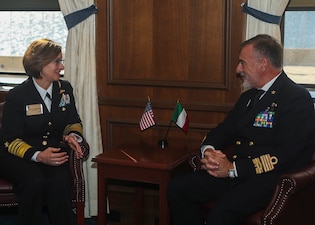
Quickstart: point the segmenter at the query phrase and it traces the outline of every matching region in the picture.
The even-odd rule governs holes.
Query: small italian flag
[[[173,120],[179,128],[180,127],[186,134],[188,131],[189,123],[189,119],[185,110],[179,102],[179,100],[176,104],[172,118],[172,122]]]

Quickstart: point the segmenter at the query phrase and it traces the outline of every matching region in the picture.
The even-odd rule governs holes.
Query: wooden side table
[[[192,151],[192,150],[180,143],[176,146],[170,146],[165,149],[162,149],[157,146],[151,146],[144,143],[140,143],[136,144],[127,144],[114,148],[99,155],[92,159],[92,161],[97,163],[98,169],[98,225],[107,225],[107,208],[108,186],[108,180],[110,179],[157,184],[159,185],[159,221],[160,225],[166,225],[170,224],[170,215],[168,206],[166,189],[170,179],[181,167],[185,168],[187,165],[187,157]],[[136,219],[136,225],[143,224],[143,220],[139,215]],[[136,209],[136,214],[138,214],[140,209]]]

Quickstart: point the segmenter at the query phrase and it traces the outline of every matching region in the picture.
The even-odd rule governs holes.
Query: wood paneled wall
[[[148,140],[157,141],[160,135],[164,137],[178,98],[186,110],[190,119],[190,127],[187,136],[173,124],[168,135],[169,144],[173,141],[195,142],[197,148],[205,133],[222,121],[237,99],[241,91],[240,84],[235,75],[235,70],[238,60],[239,45],[242,41],[244,18],[241,6],[242,0],[97,0],[98,11],[96,28],[97,42],[96,52],[98,93],[104,151],[112,146],[125,142],[137,140]],[[154,127],[141,133],[138,125],[149,95],[160,132]]]
[[[242,40],[244,16],[240,5],[243,0],[97,0],[98,11],[96,29],[96,53],[97,77],[99,104],[104,151],[118,144],[140,140],[157,144],[160,132],[164,138],[177,100],[179,99],[186,110],[190,119],[190,126],[187,136],[173,124],[168,134],[168,140],[170,148],[173,142],[178,141],[189,144],[193,151],[199,148],[200,143],[205,133],[222,121],[237,99],[241,91],[240,84],[235,75],[235,68],[238,61],[239,44]],[[109,196],[112,211],[118,211],[121,217],[121,224],[128,225],[133,225],[134,200],[135,189],[111,185]],[[155,127],[142,132],[139,128],[139,121],[145,107],[148,95],[150,97],[154,113],[159,129]],[[148,194],[146,189],[144,198],[144,202],[148,202],[144,214],[150,214],[149,218],[145,217],[145,224],[150,225],[156,224],[158,195],[153,189],[153,194]]]

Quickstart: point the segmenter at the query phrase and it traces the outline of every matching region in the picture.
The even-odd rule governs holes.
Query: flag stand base
[[[158,145],[159,145],[161,149],[165,149],[168,145],[168,141],[163,139],[162,139],[158,141]]]

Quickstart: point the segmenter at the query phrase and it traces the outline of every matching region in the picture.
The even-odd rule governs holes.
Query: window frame
[[[315,3],[310,3],[306,5],[308,6],[293,6],[289,4],[285,11],[314,11],[315,13]],[[314,84],[306,84],[300,83],[298,84],[306,88],[310,93],[314,101],[314,107],[315,105],[315,82],[314,80]],[[285,31],[284,27],[285,19],[285,14],[284,12],[280,26],[281,34],[281,39],[283,43],[282,43],[284,46],[284,35]]]
[[[21,0],[12,0],[8,1],[1,1],[0,4],[0,11],[61,11],[60,8],[58,0],[27,0],[29,1]],[[27,76],[25,72],[0,71],[0,77],[3,76],[12,76],[13,80],[15,76],[15,78],[20,79],[26,77],[27,79]],[[12,83],[2,82],[0,80],[0,91],[7,91],[12,88],[18,85],[17,83],[13,81]],[[63,74],[60,75],[63,76]]]
[[[60,11],[58,0],[26,0],[28,1],[22,0],[10,0],[8,1],[1,1],[0,4],[0,11]]]

